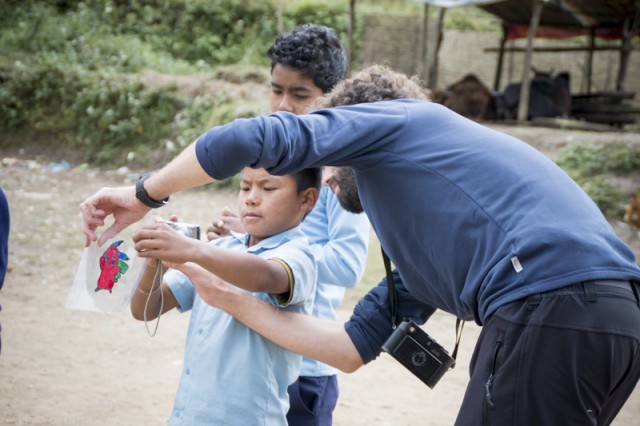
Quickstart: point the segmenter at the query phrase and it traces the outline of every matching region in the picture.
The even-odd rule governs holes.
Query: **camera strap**
[[[396,298],[395,285],[392,276],[391,270],[390,259],[382,247],[382,255],[386,273],[386,277],[388,289],[388,295],[391,313],[391,318],[392,328],[396,330],[397,303]]]
[[[396,330],[397,324],[397,297],[395,289],[395,284],[392,276],[390,259],[382,247],[381,246],[382,255],[386,273],[386,279],[388,287],[388,295],[390,307],[392,328]],[[456,318],[456,341],[454,349],[451,356],[454,360],[456,359],[464,323],[460,318]],[[454,364],[451,368],[453,368]]]

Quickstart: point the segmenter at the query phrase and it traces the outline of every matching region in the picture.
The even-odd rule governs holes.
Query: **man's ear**
[[[307,212],[311,211],[314,207],[318,199],[319,195],[319,191],[315,188],[308,188],[303,191],[300,194],[301,203],[301,207],[303,211]]]

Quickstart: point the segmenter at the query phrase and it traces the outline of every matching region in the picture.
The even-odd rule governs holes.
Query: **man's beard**
[[[354,170],[350,167],[339,167],[332,178],[338,184],[339,190],[336,195],[342,207],[349,212],[357,214],[364,212],[358,192],[357,184]]]

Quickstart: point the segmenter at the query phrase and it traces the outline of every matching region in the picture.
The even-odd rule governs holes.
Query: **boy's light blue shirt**
[[[286,425],[286,414],[289,408],[288,385],[296,380],[300,369],[301,357],[270,342],[220,310],[207,305],[198,295],[189,279],[179,271],[171,271],[165,275],[165,279],[177,301],[179,312],[192,311],[185,346],[184,366],[169,425],[193,425],[200,424],[223,425]],[[263,293],[250,293],[255,297],[269,302],[286,310],[310,314],[312,310],[316,278],[316,265],[306,237],[299,226],[267,239],[252,247],[246,246],[247,234],[237,234],[210,242],[216,245],[238,251],[252,253],[266,259],[277,258],[287,263],[292,270],[295,284],[291,300],[285,305],[281,305],[274,296]]]
[[[341,207],[338,200],[329,187],[323,186],[318,200],[313,210],[302,223],[301,227],[308,238],[317,264],[318,274],[313,316],[337,321],[337,309],[342,303],[346,288],[354,288],[362,277],[366,265],[370,227],[366,214],[352,214]],[[300,375],[316,377],[337,374],[337,370],[331,366],[309,358],[303,358]]]

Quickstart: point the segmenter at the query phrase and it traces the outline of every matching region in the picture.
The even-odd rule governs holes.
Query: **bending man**
[[[154,176],[138,192],[141,199],[161,200],[178,191],[236,174],[243,166],[264,167],[272,173],[283,174],[316,165],[352,166],[362,205],[387,254],[397,267],[398,314],[423,322],[438,308],[483,326],[470,369],[471,378],[456,423],[462,425],[489,424],[550,425],[611,423],[640,378],[640,301],[638,290],[640,271],[630,248],[621,241],[588,195],[549,159],[525,143],[464,118],[442,106],[422,100],[406,99],[378,102],[408,85],[406,77],[375,67],[342,82],[327,96],[325,106],[331,107],[366,101],[371,103],[323,109],[301,116],[284,113],[233,122],[210,130]],[[378,285],[358,304],[351,319],[342,327],[305,316],[260,316],[234,295],[237,306],[203,296],[277,343],[350,372],[375,358],[392,329],[385,285]],[[150,209],[137,198],[134,187],[104,188],[81,204],[88,244],[97,239],[96,230],[110,214],[117,220],[97,240],[101,242],[143,217]],[[184,268],[201,292],[234,294],[233,288],[217,288],[195,275],[203,272],[187,263]],[[291,333],[269,334],[273,322],[285,321]],[[334,183],[338,196],[343,191]]]

